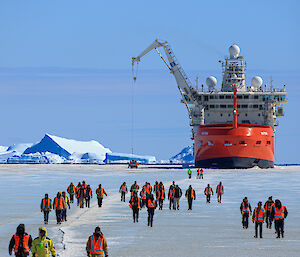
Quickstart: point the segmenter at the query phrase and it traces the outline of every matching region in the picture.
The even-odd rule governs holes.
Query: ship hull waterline
[[[233,128],[232,124],[215,124],[213,125],[203,125],[198,127],[195,138],[194,145],[195,166],[203,168],[220,168],[224,169],[237,168],[251,168],[257,166],[261,168],[270,168],[274,167],[274,133],[272,128],[266,125],[244,124],[238,124],[238,128]]]

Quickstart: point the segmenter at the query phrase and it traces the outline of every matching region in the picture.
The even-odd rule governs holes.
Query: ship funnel
[[[258,76],[254,76],[251,81],[251,85],[253,89],[257,90],[260,86],[261,88],[261,86],[263,82],[262,78]]]
[[[212,92],[214,89],[217,83],[217,79],[215,77],[211,76],[209,76],[206,80],[206,85],[207,85],[210,92]]]
[[[236,59],[238,57],[240,52],[240,48],[235,44],[231,45],[229,48],[230,58],[232,59]]]

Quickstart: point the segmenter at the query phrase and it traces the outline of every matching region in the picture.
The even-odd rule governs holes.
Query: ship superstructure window
[[[221,112],[220,116],[222,117],[223,115]]]
[[[219,98],[220,99],[224,99],[224,95],[220,95]]]
[[[208,101],[208,96],[204,96],[204,101]]]
[[[258,108],[258,105],[253,105],[253,108]]]
[[[208,146],[213,146],[215,144],[211,141],[208,141]]]
[[[209,98],[211,99],[214,99],[214,96],[212,95],[211,94]]]
[[[226,95],[226,99],[231,99],[231,95]]]
[[[231,142],[229,141],[225,141],[224,145],[227,146],[232,146]]]
[[[237,99],[242,99],[242,95],[237,95]]]
[[[254,99],[258,99],[258,95],[254,95]]]
[[[233,105],[227,105],[228,108],[233,108]]]
[[[220,105],[220,108],[226,108],[226,105]]]
[[[258,116],[261,116],[260,112],[259,114],[258,112]]]
[[[241,108],[248,108],[248,105],[241,105]]]
[[[209,108],[215,108],[215,105],[210,105]]]
[[[259,145],[261,144],[261,141],[256,141],[256,144]]]
[[[249,99],[249,96],[248,95],[244,95],[244,99]]]
[[[271,145],[271,141],[267,141],[267,143],[266,141],[267,145]]]
[[[242,145],[247,145],[245,141],[240,141],[239,144]]]

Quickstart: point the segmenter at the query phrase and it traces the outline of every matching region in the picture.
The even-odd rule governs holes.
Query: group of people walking
[[[163,209],[163,203],[166,198],[165,187],[163,183],[156,181],[153,187],[147,182],[140,188],[140,187],[135,180],[128,191],[126,182],[123,182],[120,187],[119,191],[121,195],[121,201],[125,203],[126,194],[130,191],[130,196],[129,205],[132,210],[133,214],[133,221],[134,223],[139,221],[139,211],[144,207],[146,207],[148,212],[148,226],[153,226],[153,220],[155,209],[158,207],[160,211]],[[167,196],[169,201],[169,209],[178,210],[180,209],[180,200],[183,194],[181,188],[173,181],[169,188]],[[188,210],[192,210],[192,205],[194,200],[196,200],[196,193],[191,184],[185,192],[185,197],[187,198],[188,206]],[[212,194],[213,196],[213,191],[209,184],[208,184],[204,191],[206,198],[207,203],[210,203],[210,198]],[[218,197],[218,202],[221,203],[222,194],[224,193],[224,187],[221,181],[216,190]]]
[[[270,196],[263,206],[260,200],[257,205],[252,212],[251,205],[248,201],[247,197],[244,198],[240,206],[240,210],[242,215],[242,224],[244,229],[248,229],[249,222],[248,220],[250,215],[252,215],[252,222],[255,223],[255,233],[254,237],[258,239],[258,230],[259,232],[259,237],[262,238],[263,223],[266,222],[266,227],[271,230],[272,226],[272,222],[275,221],[275,231],[277,235],[277,238],[284,237],[284,219],[288,216],[288,212],[286,208],[279,199],[276,199],[275,202],[272,200],[272,196]]]

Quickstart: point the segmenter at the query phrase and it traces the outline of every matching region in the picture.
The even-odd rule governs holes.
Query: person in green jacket
[[[39,230],[39,237],[35,238],[32,243],[31,252],[32,250],[33,257],[49,257],[49,251],[51,252],[52,256],[53,257],[57,256],[56,255],[55,248],[53,242],[47,236],[47,231],[45,227],[40,227]]]

